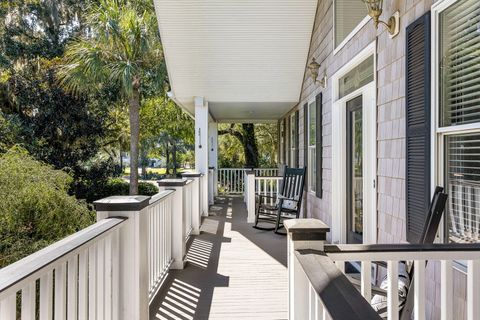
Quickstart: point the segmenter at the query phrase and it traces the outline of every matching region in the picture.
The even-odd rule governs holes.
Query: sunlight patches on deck
[[[199,297],[201,293],[200,289],[180,280],[175,279],[168,291],[158,311],[155,315],[156,319],[165,320],[193,320],[198,305]]]
[[[211,242],[206,241],[195,238],[187,252],[186,256],[186,260],[190,263],[197,266],[205,269],[208,268],[208,265],[210,258],[213,245]]]

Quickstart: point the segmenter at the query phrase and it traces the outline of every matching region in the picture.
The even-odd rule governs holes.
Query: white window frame
[[[480,133],[480,122],[461,125],[449,126],[441,127],[439,123],[440,117],[440,84],[438,66],[440,61],[438,55],[440,47],[439,28],[440,14],[458,1],[461,0],[440,0],[432,6],[431,11],[431,68],[431,99],[432,103],[431,108],[431,128],[432,132],[431,137],[431,195],[432,197],[436,185],[444,186],[445,182],[444,170],[445,162],[445,151],[444,149],[445,137],[456,134],[475,133]],[[447,221],[444,214],[439,230],[437,241],[443,242],[447,241],[446,236]],[[454,267],[460,271],[466,272],[466,264],[462,261],[455,261]]]
[[[346,113],[345,102],[359,95],[363,95],[363,118],[366,130],[363,137],[365,173],[364,178],[364,199],[368,199],[364,206],[363,225],[363,244],[377,243],[377,192],[376,188],[377,172],[377,138],[376,133],[378,124],[376,115],[377,105],[376,97],[377,79],[377,62],[376,41],[373,41],[332,76],[332,132],[340,133],[332,136],[332,195],[331,199],[332,211],[336,213],[332,218],[332,242],[337,243],[346,243],[347,238],[346,231],[347,227],[346,218],[346,203],[345,199],[346,189]],[[339,79],[372,55],[374,56],[374,80],[368,84],[341,98],[339,94]]]
[[[319,118],[317,114],[315,114],[315,142],[312,147],[310,144],[310,123],[311,119],[310,106],[312,103],[314,106],[315,113],[317,112],[315,103],[316,103],[315,99],[314,99],[306,103],[308,104],[307,110],[308,112],[308,122],[307,120],[308,127],[303,129],[307,131],[307,140],[304,144],[307,146],[308,168],[308,191],[313,194],[317,193],[316,192],[316,181],[317,175],[312,173],[316,170],[311,164],[311,155],[314,150],[316,153],[316,135],[318,123]]]
[[[371,19],[371,17],[367,14],[360,22],[347,36],[343,41],[334,48],[333,55],[335,55],[354,37]],[[333,0],[333,4],[332,2],[333,8],[333,26],[332,31],[333,29],[332,40],[335,47],[335,40],[336,42],[335,36],[336,32],[335,28],[336,24],[336,17],[335,2],[339,0]]]

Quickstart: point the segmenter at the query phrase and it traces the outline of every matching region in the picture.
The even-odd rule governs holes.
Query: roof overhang
[[[190,113],[194,115],[194,97],[199,96],[208,101],[211,114],[217,121],[244,121],[248,119],[263,121],[278,119],[297,103],[299,99],[306,65],[317,4],[316,0],[154,0],[172,93],[174,100]]]

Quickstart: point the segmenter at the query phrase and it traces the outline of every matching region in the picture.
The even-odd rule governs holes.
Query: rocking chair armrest
[[[278,195],[278,199],[281,200],[285,200],[298,202],[298,200],[293,198],[289,198],[281,195]]]
[[[274,196],[265,195],[259,194],[257,194],[255,195],[261,198],[266,198],[275,199],[278,197]]]
[[[377,286],[372,285],[371,288],[372,294],[374,294],[387,297],[387,290],[381,288]],[[361,283],[360,279],[348,274],[346,274],[346,275],[349,280],[356,288],[360,289],[361,287]]]

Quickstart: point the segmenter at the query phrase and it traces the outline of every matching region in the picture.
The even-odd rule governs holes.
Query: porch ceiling
[[[260,121],[278,119],[298,102],[306,64],[315,15],[317,0],[154,0],[167,66],[172,91],[175,100],[190,113],[194,113],[194,96],[201,96],[208,100],[212,116],[219,121],[255,119]]]

